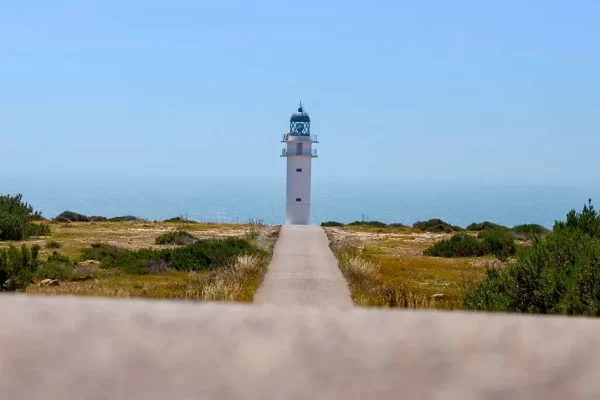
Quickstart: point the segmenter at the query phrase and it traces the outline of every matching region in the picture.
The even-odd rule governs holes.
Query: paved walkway
[[[347,308],[352,307],[352,300],[345,280],[338,266],[337,260],[329,247],[329,241],[323,229],[317,226],[283,225],[275,247],[272,261],[264,280],[255,297],[255,303],[261,304],[330,306]]]

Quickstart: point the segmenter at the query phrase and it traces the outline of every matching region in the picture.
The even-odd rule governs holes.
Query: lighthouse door
[[[297,155],[302,155],[303,151],[303,143],[298,143],[297,150]]]

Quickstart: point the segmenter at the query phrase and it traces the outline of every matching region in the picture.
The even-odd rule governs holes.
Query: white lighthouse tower
[[[313,143],[318,143],[317,137],[312,135],[310,131],[310,118],[303,108],[301,102],[298,109],[290,118],[290,128],[289,133],[284,134],[282,142],[287,145],[282,151],[281,157],[287,157],[286,215],[286,224],[297,224],[306,225],[310,223],[311,185],[311,167],[312,159],[317,157],[316,149],[311,148]]]

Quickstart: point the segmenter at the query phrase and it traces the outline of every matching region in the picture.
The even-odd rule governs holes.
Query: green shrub
[[[138,217],[133,216],[129,215],[109,218],[102,216],[88,216],[83,214],[70,211],[65,211],[56,216],[54,220],[60,222],[113,222],[134,221],[138,221],[143,220]]]
[[[90,222],[91,218],[83,214],[78,213],[70,211],[64,211],[54,218],[55,221],[62,222]]]
[[[502,229],[480,231],[477,237],[464,233],[459,233],[449,238],[437,242],[424,251],[424,255],[439,257],[467,257],[480,256],[492,254],[501,260],[505,260],[516,253],[516,247],[512,235],[508,230]]]
[[[199,223],[196,221],[187,219],[186,217],[179,216],[164,220],[163,222],[169,222],[188,223]]]
[[[360,226],[378,228],[386,228],[387,224],[384,223],[379,221],[355,221],[348,224],[346,225],[351,226]]]
[[[459,233],[452,236],[452,237],[445,239],[439,241],[424,251],[424,255],[438,257],[446,257],[450,258],[455,257],[463,257],[482,256],[488,253],[488,249],[485,242],[471,235],[463,233]]]
[[[90,260],[105,261],[109,259],[112,260],[117,260],[121,256],[129,250],[116,246],[102,243],[94,243],[88,248],[83,249],[81,257],[82,260]]]
[[[2,214],[0,210],[0,240],[21,240],[26,238],[27,228],[29,222],[26,216],[6,214]]]
[[[522,236],[528,239],[532,239],[537,236],[543,235],[551,231],[550,230],[538,224],[523,224],[515,226],[511,229],[516,235]]]
[[[61,281],[68,281],[73,279],[74,275],[74,268],[71,263],[59,262],[47,262],[39,266],[34,272],[33,275],[33,280],[38,281],[45,279],[57,279]]]
[[[30,223],[27,227],[26,233],[26,237],[31,237],[48,236],[51,234],[50,227],[49,225],[40,223]]]
[[[432,232],[442,232],[449,233],[463,230],[458,226],[454,226],[440,219],[431,219],[427,221],[418,221],[413,224],[413,228],[423,231]]]
[[[48,257],[47,262],[64,263],[72,263],[69,257],[65,255],[58,253],[55,251]]]
[[[196,242],[198,239],[185,231],[177,231],[173,232],[168,232],[159,236],[155,239],[155,243],[161,245],[187,245]]]
[[[144,221],[144,219],[134,216],[130,215],[127,215],[123,216],[119,216],[106,219],[110,222],[123,222],[140,221]]]
[[[47,241],[45,247],[48,249],[57,249],[61,247],[61,245],[59,242],[55,241]]]
[[[516,254],[516,248],[512,234],[508,230],[501,228],[501,229],[479,231],[478,238],[482,239],[485,244],[487,251],[503,261]]]
[[[492,222],[486,221],[479,223],[473,223],[467,226],[465,230],[477,232],[491,230],[503,229],[508,230],[509,228],[505,226],[497,224]]]
[[[0,291],[12,291],[25,288],[31,282],[34,272],[40,263],[38,259],[40,247],[35,245],[30,248],[24,245],[20,249],[13,246],[7,248],[0,249]]]
[[[391,223],[387,225],[389,226],[387,227],[392,228],[407,228],[407,226],[401,223]]]
[[[492,269],[488,271],[487,278],[472,288],[465,299],[464,306],[469,309],[555,314],[600,316],[600,216],[589,202],[581,212],[570,211],[566,222],[556,222],[553,230],[542,237],[536,236],[532,245],[523,248],[517,255],[517,261],[503,269]]]
[[[50,234],[50,227],[46,224],[31,223],[34,220],[39,220],[42,218],[41,213],[34,211],[29,204],[22,201],[22,194],[14,196],[6,195],[0,196],[0,240],[21,240],[26,239],[32,236],[44,236]]]
[[[323,227],[343,227],[344,225],[343,223],[335,221],[325,221],[327,222],[322,222],[321,225]]]
[[[109,268],[118,269],[128,273],[141,274],[153,273],[153,268],[163,270],[167,268],[178,270],[191,271],[209,269],[230,264],[237,256],[246,254],[251,255],[264,255],[263,251],[257,248],[246,240],[235,238],[211,239],[200,240],[181,248],[159,250],[145,249],[133,251],[106,244],[93,244],[91,248],[83,249],[82,254],[82,259],[87,260],[91,259],[100,261],[101,268]]]
[[[169,262],[174,269],[190,271],[217,267],[229,264],[235,258],[240,255],[246,254],[253,255],[261,255],[265,253],[253,246],[246,240],[235,238],[227,238],[225,239],[210,239],[202,240],[184,247],[171,250]]]

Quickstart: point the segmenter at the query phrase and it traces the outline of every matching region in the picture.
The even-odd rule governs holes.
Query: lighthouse
[[[311,167],[312,159],[317,157],[316,149],[312,148],[313,143],[318,143],[317,136],[311,135],[310,124],[310,118],[300,102],[298,109],[290,118],[290,123],[289,132],[283,135],[282,143],[285,143],[285,147],[282,151],[281,157],[287,158],[286,212],[286,224],[291,224],[306,225],[310,223],[311,185]]]

